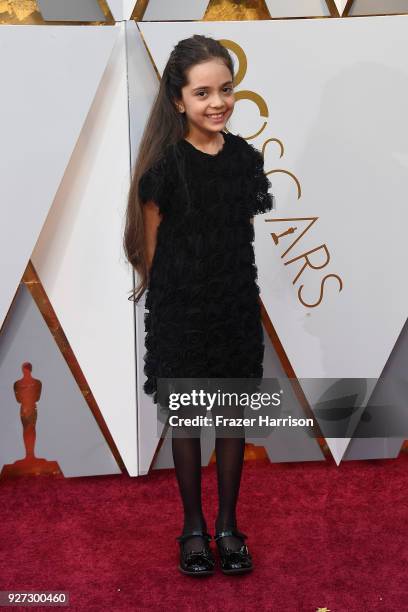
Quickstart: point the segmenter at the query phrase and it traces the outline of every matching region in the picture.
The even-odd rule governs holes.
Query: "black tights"
[[[201,444],[199,436],[200,431],[199,427],[173,427],[172,436],[172,450],[176,475],[184,511],[184,522],[183,533],[187,533],[193,530],[207,530],[206,522],[203,514],[201,496]],[[215,445],[218,487],[218,511],[215,527],[217,532],[229,529],[237,528],[236,515],[236,508],[242,471],[245,443],[245,432],[243,427],[229,427],[223,430],[216,427],[216,441]],[[242,545],[242,541],[235,537],[230,536],[223,538],[223,546],[228,546],[232,549],[237,549]],[[197,550],[202,548],[203,540],[199,537],[195,537],[188,540],[185,545],[190,550]],[[223,416],[241,416],[240,409],[230,409],[229,415],[224,407],[222,411]],[[187,410],[179,409],[179,416],[189,416]],[[194,432],[195,437],[184,437]]]

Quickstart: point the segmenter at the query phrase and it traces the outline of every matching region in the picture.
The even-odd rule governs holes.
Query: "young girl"
[[[157,378],[261,378],[264,349],[256,268],[252,243],[254,239],[253,215],[272,209],[272,195],[267,191],[271,185],[264,172],[262,154],[241,137],[225,130],[234,108],[233,78],[234,70],[233,61],[226,48],[210,37],[195,35],[179,42],[172,51],[163,73],[159,90],[143,134],[134,171],[127,209],[124,244],[127,257],[139,274],[140,282],[131,296],[137,302],[146,289],[145,338],[146,349],[144,371],[147,377],[144,388],[157,404]],[[215,563],[201,503],[201,455],[200,438],[191,434],[188,428],[172,427],[172,449],[176,474],[184,511],[183,533],[177,538],[180,545],[180,571],[198,577],[213,573]],[[215,539],[224,573],[243,573],[252,570],[252,559],[245,542],[248,537],[237,529],[236,508],[242,470],[245,441],[244,428],[237,427],[231,436],[221,436],[216,432],[216,452],[219,504],[215,527]]]

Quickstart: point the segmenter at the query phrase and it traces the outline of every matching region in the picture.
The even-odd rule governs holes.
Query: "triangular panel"
[[[110,55],[117,33],[115,27],[51,26],[2,26],[0,30],[0,43],[3,57],[8,59],[2,62],[2,85],[7,94],[0,96],[0,113],[3,118],[2,133],[0,192],[3,216],[7,221],[3,228],[0,250],[2,289],[0,296],[0,326],[4,319],[52,203]]]
[[[245,136],[255,134],[264,120],[267,126],[250,142],[264,151],[265,163],[277,202],[277,210],[256,218],[256,251],[262,300],[298,379],[340,379],[357,378],[374,380],[379,377],[406,319],[408,304],[408,292],[402,279],[406,259],[405,238],[406,215],[405,196],[406,169],[401,160],[408,134],[405,120],[408,41],[406,37],[407,18],[402,16],[391,19],[327,20],[280,20],[247,22],[244,29],[237,23],[200,23],[200,31],[225,41],[236,50],[237,65],[246,58],[246,72],[235,92],[243,91],[244,100],[236,106],[230,129]],[[179,40],[196,33],[196,23],[155,24],[141,23],[140,27],[156,65],[162,71],[172,48]],[[332,439],[327,440],[339,463],[349,440]],[[302,237],[296,225],[298,217],[317,220]]]
[[[10,465],[26,456],[23,440],[23,430],[20,413],[21,408],[13,389],[15,382],[23,378],[22,367],[23,363],[30,363],[32,367],[31,377],[39,382],[42,387],[36,398],[37,419],[36,424],[35,457],[57,462],[64,476],[84,476],[121,473],[109,447],[80,390],[68,366],[36,305],[24,284],[20,284],[15,300],[0,337],[0,430],[2,434],[0,449],[0,471],[4,464]]]
[[[133,12],[137,0],[106,0],[109,6],[115,21],[129,20]]]
[[[130,474],[137,475],[137,413],[135,384],[134,305],[127,299],[132,286],[132,270],[126,261],[122,248],[123,228],[130,176],[129,128],[125,33],[124,24],[118,24],[115,29],[118,36],[96,95],[33,253],[32,258],[35,268],[109,429]]]

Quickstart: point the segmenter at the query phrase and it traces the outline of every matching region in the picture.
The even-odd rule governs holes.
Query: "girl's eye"
[[[231,91],[232,93],[233,89],[232,87],[225,87],[224,86],[223,91]],[[208,92],[202,91],[198,92],[197,91],[197,95],[201,97],[203,96],[201,94],[207,95],[205,94]]]

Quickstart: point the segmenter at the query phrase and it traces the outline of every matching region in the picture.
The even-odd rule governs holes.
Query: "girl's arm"
[[[159,208],[153,200],[150,200],[143,205],[143,213],[144,229],[147,264],[149,272],[151,267],[156,247],[157,237],[157,231],[162,219],[162,218],[159,212]]]
[[[250,221],[253,225],[254,221],[254,217],[251,217],[250,220]]]

